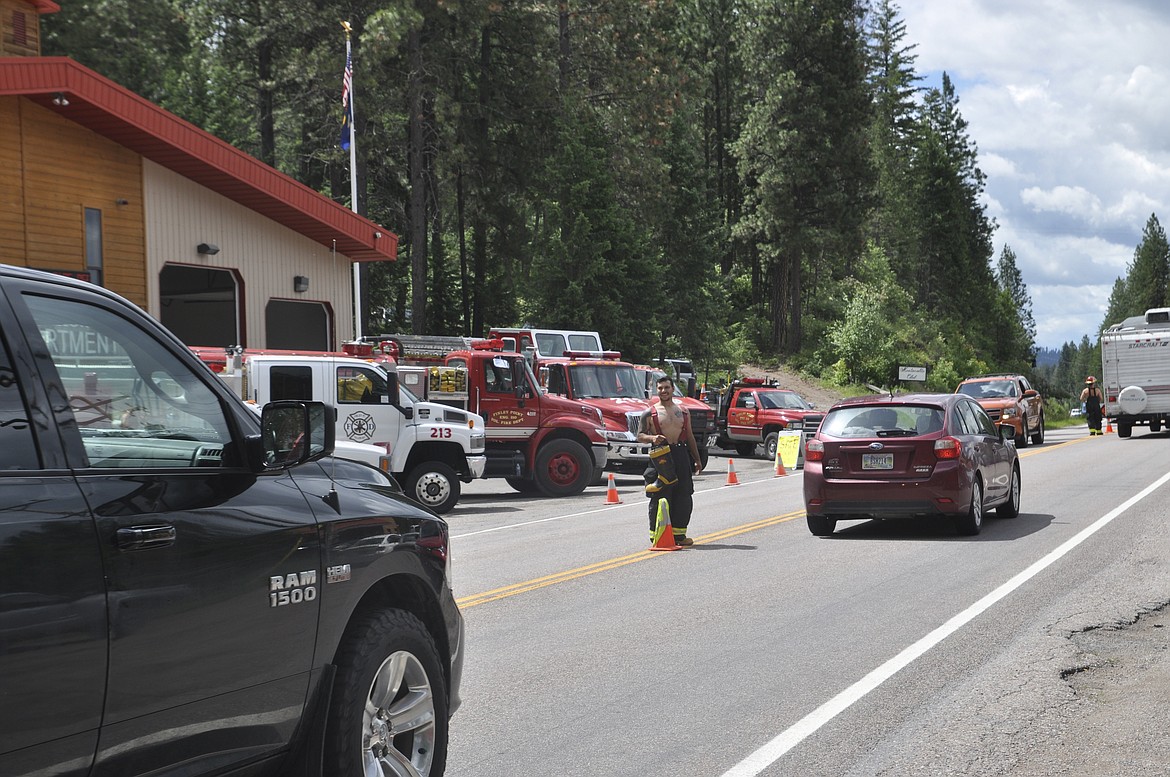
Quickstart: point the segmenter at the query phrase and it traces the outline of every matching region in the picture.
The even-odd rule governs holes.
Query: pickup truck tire
[[[748,442],[736,442],[734,445],[735,450],[738,455],[742,457],[750,457],[754,455],[756,447],[756,443]]]
[[[543,445],[537,453],[534,470],[535,481],[541,492],[550,497],[559,497],[580,494],[591,483],[594,473],[594,463],[588,451],[578,443],[567,439],[554,439]]]
[[[458,501],[461,491],[460,483],[457,473],[449,466],[441,462],[431,461],[417,465],[408,475],[405,490],[408,497],[438,514],[448,513]]]
[[[772,432],[765,437],[764,444],[764,448],[765,458],[770,461],[774,461],[775,460],[779,436],[777,432]]]
[[[361,617],[351,624],[336,656],[336,673],[325,740],[325,773],[346,777],[381,774],[441,775],[445,769],[448,741],[448,715],[445,682],[435,642],[417,617],[402,610],[386,609]]]
[[[1029,443],[1029,433],[1028,418],[1026,414],[1021,417],[1020,431],[1016,438],[1016,445],[1018,449],[1023,449],[1027,447]]]
[[[1045,434],[1045,421],[1043,412],[1041,412],[1036,432],[1032,436],[1030,441],[1034,444],[1039,445],[1044,442]]]

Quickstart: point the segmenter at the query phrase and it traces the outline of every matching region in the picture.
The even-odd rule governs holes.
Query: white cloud
[[[1164,127],[1170,112],[1170,59],[1165,52],[1170,35],[1170,4],[1152,0],[1124,0],[1096,6],[1070,0],[907,0],[898,4],[906,27],[906,45],[915,45],[916,67],[930,85],[938,84],[942,70],[950,74],[958,92],[959,106],[987,177],[985,199],[988,215],[996,219],[996,257],[1004,244],[1011,246],[1033,301],[1039,345],[1053,347],[1096,333],[1103,320],[1114,280],[1125,273],[1151,212],[1170,228],[1170,134]]]

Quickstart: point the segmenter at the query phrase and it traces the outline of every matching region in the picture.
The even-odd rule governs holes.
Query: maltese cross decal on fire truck
[[[346,437],[356,442],[364,442],[371,439],[376,429],[374,418],[368,412],[354,412],[345,419],[343,427]]]

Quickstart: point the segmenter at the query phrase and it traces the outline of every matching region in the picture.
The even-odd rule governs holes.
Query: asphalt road
[[[524,497],[498,479],[469,484],[452,514],[455,588],[469,628],[462,707],[453,720],[448,775],[951,775],[1164,774],[1169,753],[1160,693],[1143,708],[1135,692],[1163,666],[1149,656],[1167,646],[1151,612],[1170,600],[1170,534],[1165,529],[1168,434],[1089,438],[1082,427],[1051,433],[1046,444],[1021,450],[1022,514],[1010,522],[989,517],[979,537],[958,537],[947,523],[917,522],[840,524],[833,538],[813,538],[803,523],[800,472],[774,478],[770,461],[734,459],[740,486],[727,486],[727,457],[716,455],[697,483],[692,548],[672,553],[648,553],[646,507],[639,477],[618,476],[621,505],[605,505],[605,486],[561,500]]]

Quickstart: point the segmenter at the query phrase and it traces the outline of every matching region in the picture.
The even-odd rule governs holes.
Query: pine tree
[[[1126,285],[1129,296],[1127,307],[1130,316],[1141,315],[1148,309],[1167,306],[1167,285],[1170,280],[1170,243],[1155,214],[1151,214],[1144,228],[1142,240],[1136,249],[1128,274]]]
[[[1032,302],[1016,262],[1016,255],[1009,246],[1005,245],[1000,256],[996,277],[999,288],[1006,294],[1010,305],[1007,315],[1017,323],[1018,339],[1009,346],[1012,362],[1031,364],[1035,350],[1036,325],[1032,312]]]
[[[861,20],[862,4],[856,0],[837,0],[813,4],[795,0],[754,0],[744,21],[743,51],[749,82],[756,97],[734,148],[745,189],[744,213],[735,233],[755,247],[761,258],[766,315],[771,323],[770,348],[786,355],[800,351],[803,333],[804,281],[806,270],[825,262],[850,262],[863,248],[862,225],[866,219],[873,176],[866,135],[871,105],[865,79],[865,61]]]

